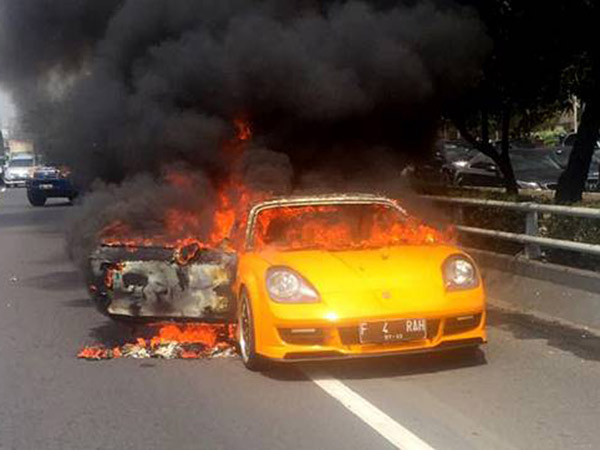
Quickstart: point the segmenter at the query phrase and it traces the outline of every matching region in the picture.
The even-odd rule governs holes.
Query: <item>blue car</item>
[[[70,174],[68,170],[50,166],[36,168],[31,179],[27,181],[27,196],[29,201],[32,206],[44,206],[48,198],[68,198],[71,203],[78,194],[77,189],[70,178]]]

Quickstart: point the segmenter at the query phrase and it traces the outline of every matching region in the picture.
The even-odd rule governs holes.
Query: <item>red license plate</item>
[[[377,322],[368,322],[359,324],[359,334],[360,342],[364,344],[371,343],[384,343],[419,340],[425,339],[427,335],[427,324],[426,319],[406,319],[400,320]]]

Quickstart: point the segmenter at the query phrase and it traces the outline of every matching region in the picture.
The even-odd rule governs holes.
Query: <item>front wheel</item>
[[[40,207],[45,205],[46,201],[46,197],[42,195],[29,192],[28,191],[27,196],[29,201],[32,206],[36,207]]]
[[[246,368],[252,371],[260,371],[267,368],[267,361],[262,357],[256,353],[255,342],[255,325],[250,302],[246,292],[243,290],[239,298],[238,321],[238,343],[240,356]]]

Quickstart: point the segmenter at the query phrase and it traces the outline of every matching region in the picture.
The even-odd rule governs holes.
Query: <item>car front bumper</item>
[[[72,183],[67,180],[59,179],[61,180],[41,180],[35,179],[27,182],[27,187],[30,194],[47,198],[56,198],[63,197],[72,198],[76,196],[77,192]]]
[[[337,350],[293,353],[288,353],[283,359],[275,358],[267,358],[272,361],[283,363],[304,362],[340,360],[374,358],[429,353],[434,353],[467,348],[473,348],[487,343],[486,337],[477,337],[475,338],[467,338],[448,340],[431,347],[426,347],[406,348],[395,350],[388,349],[378,352],[341,352]]]
[[[288,324],[271,324],[271,328],[266,330],[264,325],[258,325],[262,330],[258,331],[256,352],[270,359],[282,361],[294,361],[301,360],[379,356],[407,353],[434,351],[463,346],[473,346],[485,343],[487,340],[485,327],[486,315],[483,309],[474,310],[456,311],[448,315],[439,315],[412,314],[408,316],[400,316],[388,317],[388,321],[401,320],[409,318],[425,318],[427,323],[427,331],[425,339],[378,343],[360,343],[359,327],[363,319],[337,324],[329,322],[302,322],[295,326]],[[294,335],[295,329],[302,332]]]
[[[27,183],[28,179],[14,179],[16,178],[9,179],[5,179],[7,178],[3,179],[4,183],[7,187],[25,187]]]

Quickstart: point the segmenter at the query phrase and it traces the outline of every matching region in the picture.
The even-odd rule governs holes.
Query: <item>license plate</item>
[[[421,340],[426,338],[427,334],[427,328],[426,319],[406,319],[393,321],[373,322],[361,323],[359,326],[359,334],[360,342],[364,344],[371,343],[385,343],[403,341]]]
[[[54,188],[54,185],[52,184],[40,184],[39,187],[40,189],[45,190],[49,190]]]

